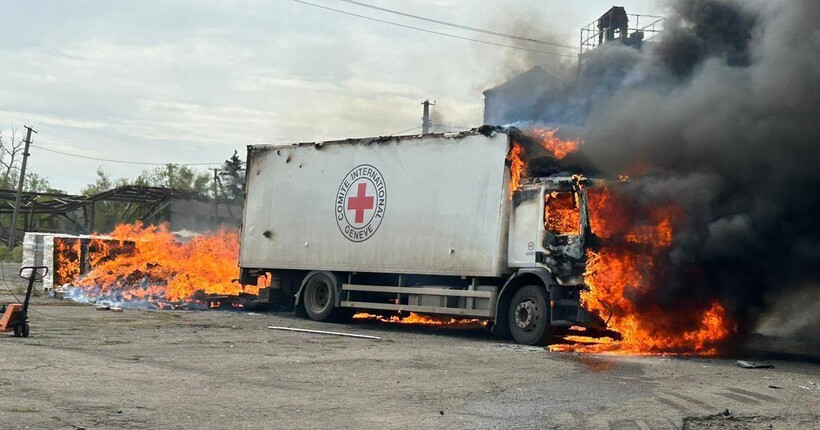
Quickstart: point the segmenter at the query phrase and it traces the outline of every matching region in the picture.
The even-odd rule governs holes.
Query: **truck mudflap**
[[[552,284],[548,286],[551,310],[550,315],[551,325],[568,327],[573,326],[578,326],[595,329],[606,330],[606,323],[598,316],[588,311],[581,305],[580,296],[581,291],[587,288],[584,284],[574,285],[568,285]]]

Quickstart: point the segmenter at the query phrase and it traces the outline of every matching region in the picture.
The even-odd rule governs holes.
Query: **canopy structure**
[[[217,214],[216,206],[223,203],[232,204],[229,200],[212,198],[198,193],[167,188],[135,186],[128,185],[88,196],[53,193],[42,193],[24,192],[21,199],[20,216],[23,231],[38,232],[53,232],[87,234],[99,231],[101,224],[96,215],[98,205],[108,202],[117,202],[126,205],[121,213],[122,222],[142,221],[146,223],[159,223],[168,220],[168,211],[173,201],[197,201],[204,204],[212,203]],[[16,194],[14,190],[0,189],[0,237],[7,241],[10,219],[13,212]],[[22,239],[22,231],[18,235]]]

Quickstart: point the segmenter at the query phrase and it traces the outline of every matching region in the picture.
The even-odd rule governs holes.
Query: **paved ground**
[[[447,330],[370,323],[322,324],[278,314],[145,311],[103,312],[89,306],[65,304],[54,299],[38,298],[33,307],[32,336],[24,340],[0,334],[0,389],[0,429],[193,428],[212,429],[241,428],[479,428],[590,428],[613,429],[715,428],[820,428],[820,364],[774,361],[775,369],[743,370],[733,360],[688,358],[591,356],[557,353],[501,342],[480,331]],[[294,326],[382,336],[380,341],[324,336],[269,330],[268,325]],[[733,417],[711,416],[728,409]],[[11,298],[0,294],[2,303]]]

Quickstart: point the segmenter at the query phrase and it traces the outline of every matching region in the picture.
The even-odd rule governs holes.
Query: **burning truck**
[[[486,126],[466,132],[283,145],[257,145],[248,147],[246,193],[239,259],[241,284],[255,284],[262,278],[261,298],[293,298],[297,312],[318,321],[335,320],[358,311],[420,314],[486,320],[497,335],[511,335],[519,344],[544,345],[571,327],[612,336],[600,314],[590,312],[582,303],[587,246],[591,238],[587,191],[595,182],[564,168],[557,158],[579,143],[552,139],[562,145],[543,148],[517,129]],[[543,176],[525,176],[523,157],[535,160]]]
[[[42,261],[53,268],[55,288],[73,300],[113,306],[169,309],[222,307],[245,308],[284,302],[303,315],[323,322],[349,316],[393,322],[471,327],[481,325],[524,344],[544,344],[561,337],[550,349],[594,352],[716,354],[734,330],[722,302],[694,293],[670,306],[651,299],[670,285],[667,268],[674,253],[674,240],[685,218],[683,209],[674,202],[642,202],[641,193],[623,192],[633,181],[589,179],[599,175],[579,150],[581,141],[557,138],[555,130],[484,127],[461,133],[416,135],[249,148],[244,224],[241,232],[222,230],[184,237],[169,231],[168,226],[120,225],[107,236],[71,237],[43,236]],[[28,249],[37,261],[38,241],[34,239]]]

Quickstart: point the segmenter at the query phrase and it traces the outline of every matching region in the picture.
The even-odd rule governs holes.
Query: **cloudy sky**
[[[421,101],[428,98],[439,103],[433,108],[436,122],[454,126],[477,126],[482,120],[482,91],[535,64],[548,67],[571,58],[509,49],[422,32],[358,18],[288,0],[67,1],[7,0],[0,7],[3,19],[0,29],[0,128],[7,137],[12,126],[32,125],[37,129],[28,169],[47,177],[54,186],[74,194],[94,179],[94,172],[100,166],[116,177],[133,177],[150,166],[97,161],[58,154],[49,150],[91,157],[149,163],[218,163],[249,144],[321,140],[391,134],[420,125]],[[577,45],[580,28],[611,7],[612,1],[518,0],[360,0],[365,3],[459,24]],[[455,35],[573,55],[574,50],[521,42],[467,31],[364,8],[338,0],[304,0],[322,6]],[[631,0],[623,4],[629,13],[664,14],[658,0]]]

